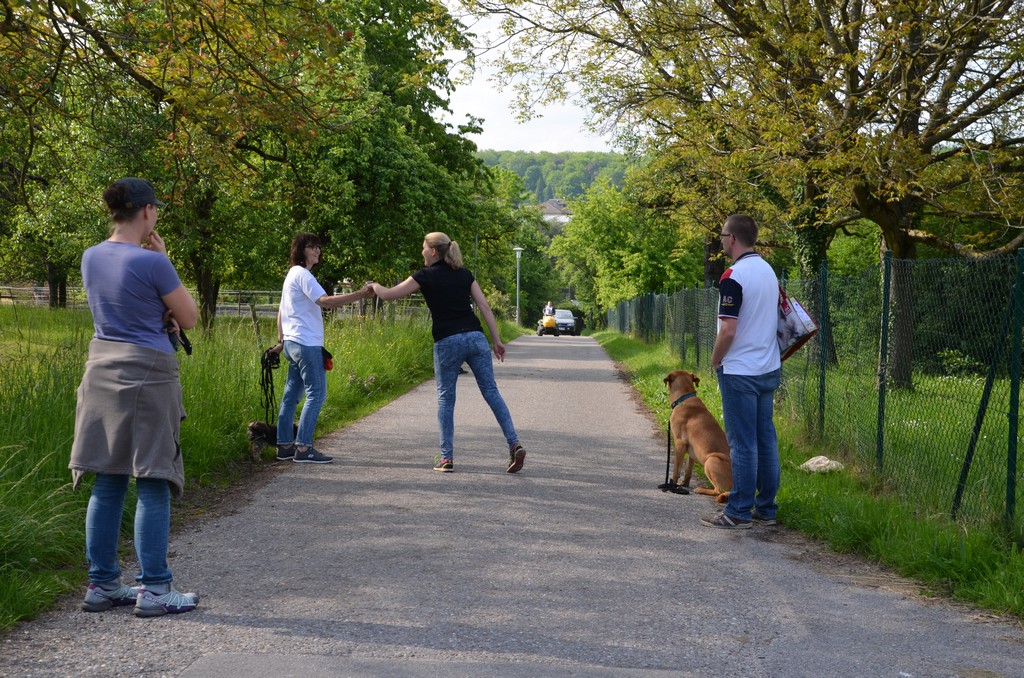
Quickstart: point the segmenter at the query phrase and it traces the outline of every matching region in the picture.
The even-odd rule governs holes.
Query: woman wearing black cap
[[[135,614],[144,618],[194,610],[199,596],[175,591],[167,558],[170,521],[170,495],[181,495],[185,475],[179,440],[180,422],[185,417],[177,361],[165,325],[192,329],[198,320],[198,309],[167,256],[166,245],[155,229],[161,203],[148,181],[126,177],[111,184],[102,194],[113,222],[109,238],[83,253],[81,271],[95,330],[78,396],[74,438],[70,466],[76,488],[86,473],[96,474],[86,516],[86,546],[90,583],[82,606],[85,611],[96,612],[123,605],[135,605]],[[122,583],[117,550],[124,502],[130,476],[136,478],[137,497],[134,542],[139,564],[138,587]]]

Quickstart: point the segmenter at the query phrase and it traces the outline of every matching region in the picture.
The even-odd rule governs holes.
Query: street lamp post
[[[522,253],[525,249],[521,247],[514,247],[513,249],[516,254],[516,323],[518,327],[520,324],[520,262]]]

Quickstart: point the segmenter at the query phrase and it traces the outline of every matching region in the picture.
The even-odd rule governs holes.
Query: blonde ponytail
[[[449,266],[454,269],[459,269],[463,267],[463,260],[460,248],[457,241],[451,241],[445,259]]]
[[[447,263],[452,269],[458,269],[463,267],[463,260],[460,247],[457,242],[452,240],[443,232],[433,232],[426,235],[424,240],[428,246],[436,250],[439,257]]]

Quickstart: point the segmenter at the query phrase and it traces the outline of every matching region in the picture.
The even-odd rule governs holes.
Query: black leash
[[[191,356],[193,351],[193,347],[183,328],[178,329],[177,333],[173,332],[174,327],[173,323],[169,322],[165,325],[165,329],[168,333],[169,339],[172,346],[175,351],[182,347],[187,355]]]
[[[672,451],[672,442],[671,423],[667,423],[667,452],[665,478],[665,482],[657,487],[664,492],[672,492],[678,494],[689,494],[690,492],[688,487],[674,483],[670,479],[670,471],[669,469]],[[695,391],[683,395],[670,404],[672,409],[687,399],[696,395]]]
[[[670,463],[672,448],[671,426],[669,421],[667,424],[667,455],[666,459],[665,482],[664,487],[668,490],[670,478]]]
[[[273,370],[280,367],[280,355],[268,349],[263,352],[261,359],[260,387],[261,391],[261,405],[265,412],[265,421],[272,426],[275,424],[277,407],[276,399],[274,391]]]

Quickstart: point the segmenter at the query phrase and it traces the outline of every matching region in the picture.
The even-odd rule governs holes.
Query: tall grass
[[[73,428],[76,387],[82,373],[87,343],[93,329],[88,313],[56,313],[5,306],[0,308],[0,543],[0,629],[32,613],[82,576],[67,569],[82,562],[84,505],[87,498],[81,493],[71,494],[67,466]]]
[[[76,492],[71,490],[68,464],[73,434],[76,390],[83,371],[93,327],[88,311],[57,311],[0,306],[0,459],[0,629],[32,616],[84,579],[84,513],[92,480]],[[194,355],[178,354],[187,418],[182,427],[181,444],[185,455],[186,495],[197,487],[220,487],[252,469],[245,424],[266,418],[260,403],[260,355],[277,334],[271,319],[256,327],[250,320],[219,320],[213,334],[191,333]],[[328,400],[319,417],[318,437],[376,409],[432,375],[432,343],[428,321],[380,318],[331,319],[326,322],[326,344],[334,355],[334,369],[328,373]],[[129,496],[123,530],[130,534],[135,499]],[[275,374],[276,396],[280,396],[284,381],[284,367]]]
[[[899,501],[875,482],[869,471],[851,463],[844,472],[825,475],[805,473],[796,468],[810,457],[820,454],[834,456],[834,449],[802,436],[802,423],[787,407],[776,408],[776,423],[779,430],[783,478],[779,496],[779,519],[783,524],[824,540],[839,552],[854,553],[889,566],[904,575],[920,581],[923,592],[946,595],[1000,612],[1024,617],[1024,552],[994,525],[965,524],[953,522],[935,512],[921,511],[914,502]],[[663,376],[682,365],[664,341],[653,345],[614,332],[603,332],[593,335],[629,372],[635,387],[664,427],[670,414]],[[929,445],[907,430],[891,439],[888,453],[928,464]],[[720,393],[710,371],[697,389],[704,403],[721,419]]]

